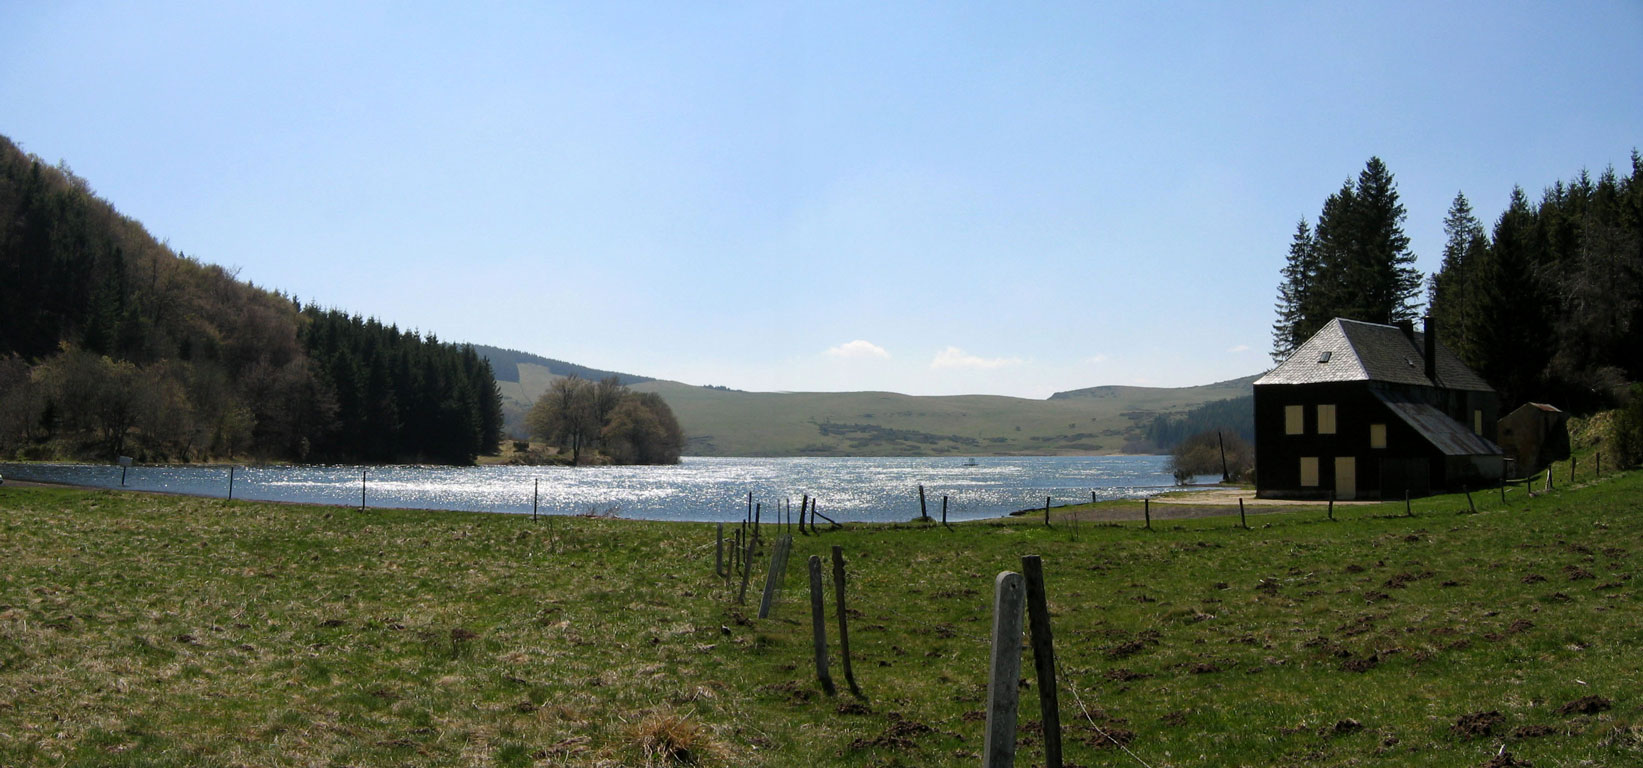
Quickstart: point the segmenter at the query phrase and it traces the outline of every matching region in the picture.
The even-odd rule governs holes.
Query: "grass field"
[[[580,518],[546,520],[479,514],[348,510],[45,488],[0,487],[0,765],[437,765],[974,766],[980,763],[993,578],[1028,554],[1042,555],[1059,658],[1067,763],[1080,766],[1643,765],[1643,620],[1634,576],[1643,566],[1643,474],[1607,474],[1537,496],[1477,494],[1472,515],[1463,496],[1416,500],[1410,518],[1399,504],[1338,509],[1333,523],[1318,508],[1229,517],[1102,525],[1024,518],[953,526],[868,526],[798,538],[775,617],[755,619],[761,565],[744,608],[714,572],[713,526]],[[812,675],[804,558],[838,544],[849,562],[853,666],[866,698],[823,696]],[[1020,765],[1042,758],[1036,680],[1024,660]],[[833,624],[834,675],[842,685]]]

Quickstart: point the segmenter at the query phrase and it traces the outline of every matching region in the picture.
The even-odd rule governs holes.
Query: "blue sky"
[[[297,297],[462,341],[493,344],[620,371],[753,390],[867,390],[1036,397],[1097,384],[1194,385],[1265,370],[1278,274],[1295,224],[1378,154],[1395,175],[1423,272],[1440,263],[1443,215],[1457,190],[1491,223],[1517,184],[1535,196],[1558,179],[1628,163],[1643,140],[1643,3],[569,3],[0,3],[0,132],[52,163],[61,160],[171,247]]]

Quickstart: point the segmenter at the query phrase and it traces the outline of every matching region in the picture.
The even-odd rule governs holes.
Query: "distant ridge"
[[[612,376],[618,377],[624,385],[630,386],[655,380],[654,378],[596,369],[520,351],[484,345],[474,344],[475,351],[490,362],[497,382],[520,383],[520,365],[534,365],[545,369],[553,375],[563,377],[576,376],[580,378],[597,381]]]
[[[1111,398],[1129,394],[1173,388],[1163,388],[1119,385],[1107,385],[1054,393],[1050,396],[1050,400],[1078,398]],[[1252,375],[1191,388],[1213,396],[1215,391],[1223,389],[1226,393],[1223,397],[1230,398],[1252,394],[1253,383],[1263,374]]]

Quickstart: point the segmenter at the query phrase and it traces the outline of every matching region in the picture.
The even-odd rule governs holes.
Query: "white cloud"
[[[1109,361],[1109,356],[1105,354],[1098,354],[1085,359],[1086,363],[1099,365]]]
[[[1251,347],[1248,345],[1239,344],[1228,349],[1228,352],[1234,354],[1247,352],[1251,351]]]
[[[826,354],[831,357],[847,359],[863,359],[870,358],[889,359],[890,355],[884,348],[867,341],[858,339],[827,349]]]
[[[949,346],[935,355],[930,367],[935,369],[954,368],[993,369],[1019,365],[1024,361],[1020,358],[983,358],[969,353],[955,346]]]

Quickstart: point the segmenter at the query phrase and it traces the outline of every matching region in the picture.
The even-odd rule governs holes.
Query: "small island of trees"
[[[685,441],[683,432],[671,409],[658,393],[634,393],[614,375],[595,382],[575,376],[555,380],[527,414],[526,424],[531,436],[551,445],[573,465],[588,463],[640,464],[677,464]]]

